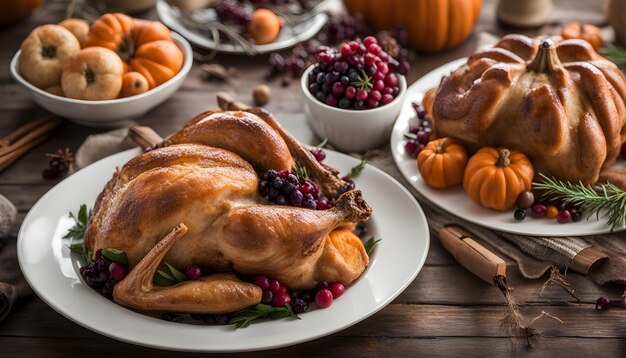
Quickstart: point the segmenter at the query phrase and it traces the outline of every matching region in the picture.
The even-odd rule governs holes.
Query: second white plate
[[[563,224],[559,223],[554,219],[528,217],[525,221],[516,221],[513,217],[513,211],[500,212],[484,208],[473,202],[460,186],[442,190],[430,188],[423,180],[417,168],[416,160],[407,155],[404,149],[405,140],[403,135],[408,132],[409,124],[416,120],[415,112],[412,107],[411,102],[421,103],[424,93],[431,88],[438,87],[442,78],[466,62],[467,58],[462,58],[446,64],[432,71],[410,86],[407,92],[401,112],[394,126],[391,137],[391,149],[394,160],[403,175],[415,189],[431,202],[452,214],[470,222],[490,228],[506,232],[538,236],[577,236],[609,233],[611,228],[602,221],[598,221],[595,217],[585,220]],[[623,161],[618,163],[618,168],[626,169],[626,165]],[[618,226],[617,231],[625,230],[626,228]]]

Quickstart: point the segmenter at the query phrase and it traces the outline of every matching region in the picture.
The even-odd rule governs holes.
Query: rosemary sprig
[[[559,199],[566,203],[577,207],[582,213],[587,215],[587,220],[594,214],[598,219],[605,218],[612,231],[618,226],[622,226],[626,225],[626,191],[625,191],[610,183],[595,185],[597,186],[586,185],[581,182],[577,183],[573,183],[559,180],[540,174],[541,182],[532,184],[534,189],[544,191],[541,199]]]
[[[89,252],[84,245],[83,241],[88,221],[91,214],[86,205],[82,203],[76,216],[71,212],[69,213],[69,217],[73,219],[75,223],[67,232],[62,238],[65,239],[70,239],[70,243],[71,244],[67,245],[70,250],[83,256],[87,260],[89,260],[90,256]]]
[[[352,178],[354,178],[360,175],[360,174],[363,170],[364,169],[367,162],[366,160],[362,160],[361,162],[350,170],[349,174],[347,174],[347,177]]]
[[[373,82],[372,77],[367,75],[363,70],[361,70],[361,74],[357,77],[357,81],[350,82],[352,83],[350,84],[360,90],[364,90],[368,92],[373,88]]]
[[[262,304],[258,304],[238,312],[229,320],[229,324],[235,324],[235,328],[246,328],[255,320],[266,318],[274,320],[289,317],[296,319],[300,319],[297,314],[294,313],[289,304],[282,307],[273,307],[269,305]]]
[[[376,239],[373,237],[369,238],[364,244],[365,249],[368,256],[370,256],[374,249],[377,245],[382,239]]]
[[[617,46],[610,44],[600,50],[600,53],[607,59],[614,63],[624,71],[626,68],[626,49]]]
[[[297,177],[305,179],[309,179],[309,176],[307,171],[305,167],[301,166],[294,166],[293,168],[292,166],[292,171]]]

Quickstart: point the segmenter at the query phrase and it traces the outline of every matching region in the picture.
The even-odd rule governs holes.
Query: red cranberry
[[[286,286],[281,284],[277,291],[277,294],[284,293],[288,293],[288,290]]]
[[[341,296],[345,291],[345,287],[342,283],[338,282],[333,282],[335,283],[330,284],[328,288],[328,290],[332,293],[333,299],[335,299]]]
[[[596,310],[600,309],[603,310],[608,310],[610,305],[610,301],[605,297],[599,297],[596,302]]]
[[[267,277],[263,275],[259,275],[254,278],[254,284],[258,286],[263,290],[269,290],[270,288],[270,281]]]
[[[201,274],[201,269],[198,265],[194,264],[189,264],[185,269],[185,275],[188,279],[193,280],[200,278]]]
[[[127,268],[123,264],[113,261],[109,266],[109,271],[113,279],[118,282],[124,279],[126,276],[128,272]]]
[[[382,97],[381,102],[383,105],[391,103],[394,99],[394,97],[390,94],[384,94]]]
[[[341,47],[341,52],[342,56],[348,57],[349,56],[352,54],[352,49],[350,44],[344,43]]]
[[[327,199],[320,199],[316,201],[317,206],[316,207],[317,210],[326,210],[331,208],[331,206]]]
[[[364,38],[362,42],[364,46],[368,47],[373,44],[377,44],[377,40],[375,37],[371,36],[368,36]]]
[[[365,101],[368,97],[368,92],[367,92],[364,90],[357,90],[356,93],[356,100],[359,101]]]
[[[275,294],[272,300],[272,306],[277,307],[282,307],[290,304],[291,302],[291,297],[288,293],[282,292],[280,292]]]
[[[322,149],[318,148],[315,148],[310,151],[318,162],[322,162],[326,157],[326,155],[324,151]]]
[[[545,205],[539,203],[532,206],[531,212],[534,217],[542,217],[546,215],[546,213],[547,209]]]
[[[319,308],[326,308],[331,306],[333,301],[333,295],[330,290],[326,289],[322,289],[317,292],[315,296],[315,300],[316,304]]]
[[[557,216],[557,221],[560,223],[567,223],[571,221],[571,215],[569,210],[563,210],[559,212]]]
[[[351,86],[348,86],[346,89],[344,94],[346,98],[351,99],[355,98],[356,94],[357,91],[355,87]]]
[[[416,134],[417,140],[417,142],[424,145],[428,144],[430,137],[429,133],[428,133],[424,131],[420,131]]]
[[[269,279],[269,290],[273,293],[277,293],[281,285],[277,280],[273,279]]]

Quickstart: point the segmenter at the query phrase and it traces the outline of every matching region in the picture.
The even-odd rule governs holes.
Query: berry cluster
[[[519,221],[524,220],[527,216],[527,210],[529,210],[532,216],[538,218],[546,217],[550,219],[555,219],[560,223],[567,223],[572,221],[576,222],[582,220],[582,213],[575,207],[562,202],[557,205],[543,203],[536,201],[534,193],[531,191],[523,191],[518,196],[516,200],[516,206],[519,208],[514,211],[514,218]]]
[[[86,265],[80,268],[79,271],[83,279],[87,285],[101,292],[101,294],[108,298],[112,298],[113,290],[115,284],[125,278],[128,272],[128,268],[123,264],[119,262],[110,260],[102,255],[102,250],[100,249],[95,252],[94,258]]]
[[[309,308],[309,303],[314,302],[320,308],[326,308],[332,305],[333,300],[341,296],[345,291],[345,286],[338,282],[329,283],[325,281],[320,282],[313,290],[309,290],[290,292],[286,286],[277,280],[263,275],[259,275],[253,278],[253,283],[262,289],[262,298],[261,303],[271,305],[275,307],[282,307],[286,305],[290,305],[295,314],[306,312]]]
[[[414,158],[416,158],[421,151],[427,145],[431,138],[432,132],[432,126],[430,121],[426,117],[427,112],[424,108],[413,101],[412,105],[417,117],[417,124],[413,124],[409,126],[409,133],[404,135],[407,140],[405,146],[405,150],[408,155]]]
[[[287,205],[312,209],[323,210],[331,208],[332,206],[328,199],[319,196],[319,187],[312,181],[298,176],[287,170],[269,170],[263,174],[259,187],[259,191],[262,196],[267,197],[270,202],[280,205]]]
[[[359,110],[376,108],[392,102],[399,92],[399,83],[398,72],[399,62],[384,51],[374,36],[367,36],[363,41],[357,40],[342,44],[339,50],[323,46],[319,47],[317,51],[318,62],[308,75],[308,90],[318,100],[330,106],[346,109],[354,109]]]
[[[329,46],[335,46],[343,42],[367,36],[371,31],[362,17],[345,14],[340,16],[332,16],[316,37],[293,48],[291,56],[285,57],[278,53],[271,53],[269,60],[270,68],[266,76],[267,80],[282,74],[281,84],[286,87],[290,85],[294,78],[298,78],[307,67],[317,62],[317,50],[323,42]],[[397,73],[406,74],[410,69],[409,57],[410,53],[406,48],[408,36],[405,30],[401,28],[395,28],[390,30],[377,33],[376,37],[383,50],[398,61]]]

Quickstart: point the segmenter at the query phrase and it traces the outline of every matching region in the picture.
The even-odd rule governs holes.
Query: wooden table
[[[566,293],[556,288],[549,288],[540,296],[538,292],[544,280],[525,280],[517,272],[516,267],[509,267],[509,279],[524,314],[532,318],[544,310],[561,318],[564,324],[544,319],[537,326],[545,336],[534,350],[528,351],[520,344],[515,347],[499,327],[499,319],[504,315],[503,298],[497,290],[478,279],[458,265],[437,240],[433,238],[426,264],[415,281],[389,306],[366,320],[328,337],[286,348],[255,353],[254,356],[270,357],[305,356],[337,356],[396,357],[426,355],[449,355],[490,356],[511,355],[522,352],[538,356],[624,356],[626,352],[626,315],[623,309],[596,311],[593,304],[600,295],[618,300],[623,288],[614,286],[600,287],[584,277],[573,273],[567,276],[583,303],[575,304]],[[19,301],[10,316],[0,324],[0,356],[85,356],[89,355],[170,356],[174,353],[127,344],[108,338],[86,329],[58,314],[37,297],[33,296]],[[268,58],[263,56],[252,59],[233,56],[219,56],[218,61],[229,66],[236,66],[239,76],[232,84],[203,81],[196,65],[182,87],[171,99],[146,115],[140,122],[155,128],[162,136],[171,133],[194,115],[215,105],[215,91],[226,90],[249,103],[251,88],[262,81]],[[0,192],[11,200],[19,209],[19,216],[8,244],[13,244],[21,221],[32,205],[56,183],[42,179],[41,172],[47,163],[44,153],[67,147],[75,151],[87,135],[103,131],[66,122],[48,141],[36,148],[0,175]],[[33,27],[45,23],[56,23],[61,19],[62,10],[57,2],[47,2],[30,18],[11,27],[0,29],[0,137],[45,112],[36,106],[27,93],[11,79],[8,70],[10,60],[24,38]],[[460,47],[441,54],[417,57],[409,77],[409,84],[427,72],[449,61],[469,54],[476,44],[479,30],[500,34],[512,31],[498,27],[494,19],[495,0],[485,0],[481,19],[474,36]],[[604,1],[556,1],[555,23],[544,28],[524,31],[531,34],[552,33],[560,21],[579,20],[601,23]],[[296,85],[281,89],[279,82],[272,82],[273,98],[267,108],[279,117],[302,112],[302,101]],[[149,12],[145,17],[155,18],[154,12]]]

